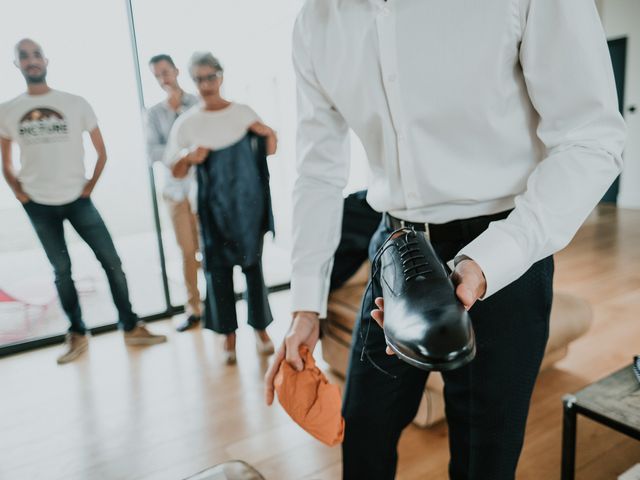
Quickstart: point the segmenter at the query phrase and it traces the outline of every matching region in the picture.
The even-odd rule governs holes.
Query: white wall
[[[611,39],[627,36],[627,55],[625,89],[625,117],[628,127],[628,140],[624,156],[625,164],[621,179],[618,206],[628,208],[640,208],[640,111],[636,111],[634,115],[628,111],[628,107],[634,105],[640,109],[640,0],[600,0],[599,7],[607,37]]]

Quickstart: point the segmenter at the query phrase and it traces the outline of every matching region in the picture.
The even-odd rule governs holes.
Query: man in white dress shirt
[[[351,127],[364,145],[370,166],[369,203],[386,216],[370,247],[375,252],[396,219],[425,224],[438,255],[454,269],[452,275],[458,298],[469,310],[477,338],[477,356],[468,366],[443,374],[451,456],[449,472],[452,479],[513,479],[523,442],[530,397],[547,341],[553,272],[552,254],[565,246],[619,173],[626,129],[617,108],[613,75],[603,30],[592,0],[499,0],[488,5],[481,2],[405,0],[308,0],[295,25],[293,57],[298,79],[298,176],[294,192],[294,232],[292,285],[293,323],[266,378],[266,401],[273,402],[273,376],[284,359],[300,370],[299,344],[315,347],[326,307],[333,253],[339,241],[343,190],[347,182],[349,158],[348,132]],[[346,425],[343,458],[344,479],[386,479],[395,477],[398,438],[416,412],[427,374],[387,354],[382,328],[372,327],[365,347],[357,329],[366,327],[370,310],[365,310],[362,325],[356,325],[343,409]],[[380,324],[383,320],[383,303],[377,298],[373,316]],[[368,309],[375,298],[364,298],[363,309]]]

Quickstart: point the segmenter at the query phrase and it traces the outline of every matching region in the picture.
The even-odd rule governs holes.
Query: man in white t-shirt
[[[95,114],[86,100],[78,96],[51,89],[46,81],[48,63],[39,44],[29,39],[23,39],[15,46],[15,63],[27,82],[27,92],[0,106],[0,134],[3,174],[16,197],[22,204],[41,242],[54,270],[56,287],[63,308],[71,323],[66,339],[66,351],[57,359],[60,364],[72,361],[88,348],[87,328],[83,320],[77,293],[71,274],[71,263],[64,235],[63,223],[67,219],[93,251],[105,270],[119,317],[119,323],[124,332],[125,342],[130,345],[147,345],[165,342],[167,337],[150,333],[132,310],[125,275],[110,235],[90,196],[106,164],[106,151]],[[88,181],[85,176],[83,136],[85,130],[89,134],[98,157],[92,177]],[[20,170],[15,174],[11,153],[14,140],[20,146]]]

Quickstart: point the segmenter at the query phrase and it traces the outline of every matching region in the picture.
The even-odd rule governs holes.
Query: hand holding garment
[[[300,354],[304,362],[304,370],[298,372],[287,362],[283,361],[277,374],[274,383],[279,402],[292,419],[306,431],[319,440],[329,446],[333,446],[342,442],[344,437],[344,420],[341,414],[341,394],[338,386],[329,384],[328,379],[317,367],[308,346],[302,345],[300,349]]]
[[[238,142],[228,147],[210,152],[205,161],[197,167],[198,195],[198,211],[203,241],[205,266],[219,265],[230,266],[239,265],[244,268],[257,265],[262,255],[263,236],[269,231],[274,232],[274,226],[269,185],[269,177],[264,138],[249,133]]]

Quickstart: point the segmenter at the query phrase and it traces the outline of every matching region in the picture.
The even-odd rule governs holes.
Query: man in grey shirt
[[[176,330],[184,331],[198,325],[201,317],[201,304],[197,281],[197,274],[199,263],[196,257],[199,248],[197,218],[191,207],[189,197],[194,184],[193,174],[177,179],[167,170],[163,192],[163,197],[169,210],[177,242],[182,252],[184,278],[188,296],[186,308],[187,318]],[[198,103],[197,97],[182,90],[177,79],[179,72],[170,56],[164,53],[150,58],[149,66],[159,84],[167,94],[166,100],[155,105],[148,110],[147,115],[146,133],[148,154],[151,162],[162,161],[170,130],[179,115]]]

